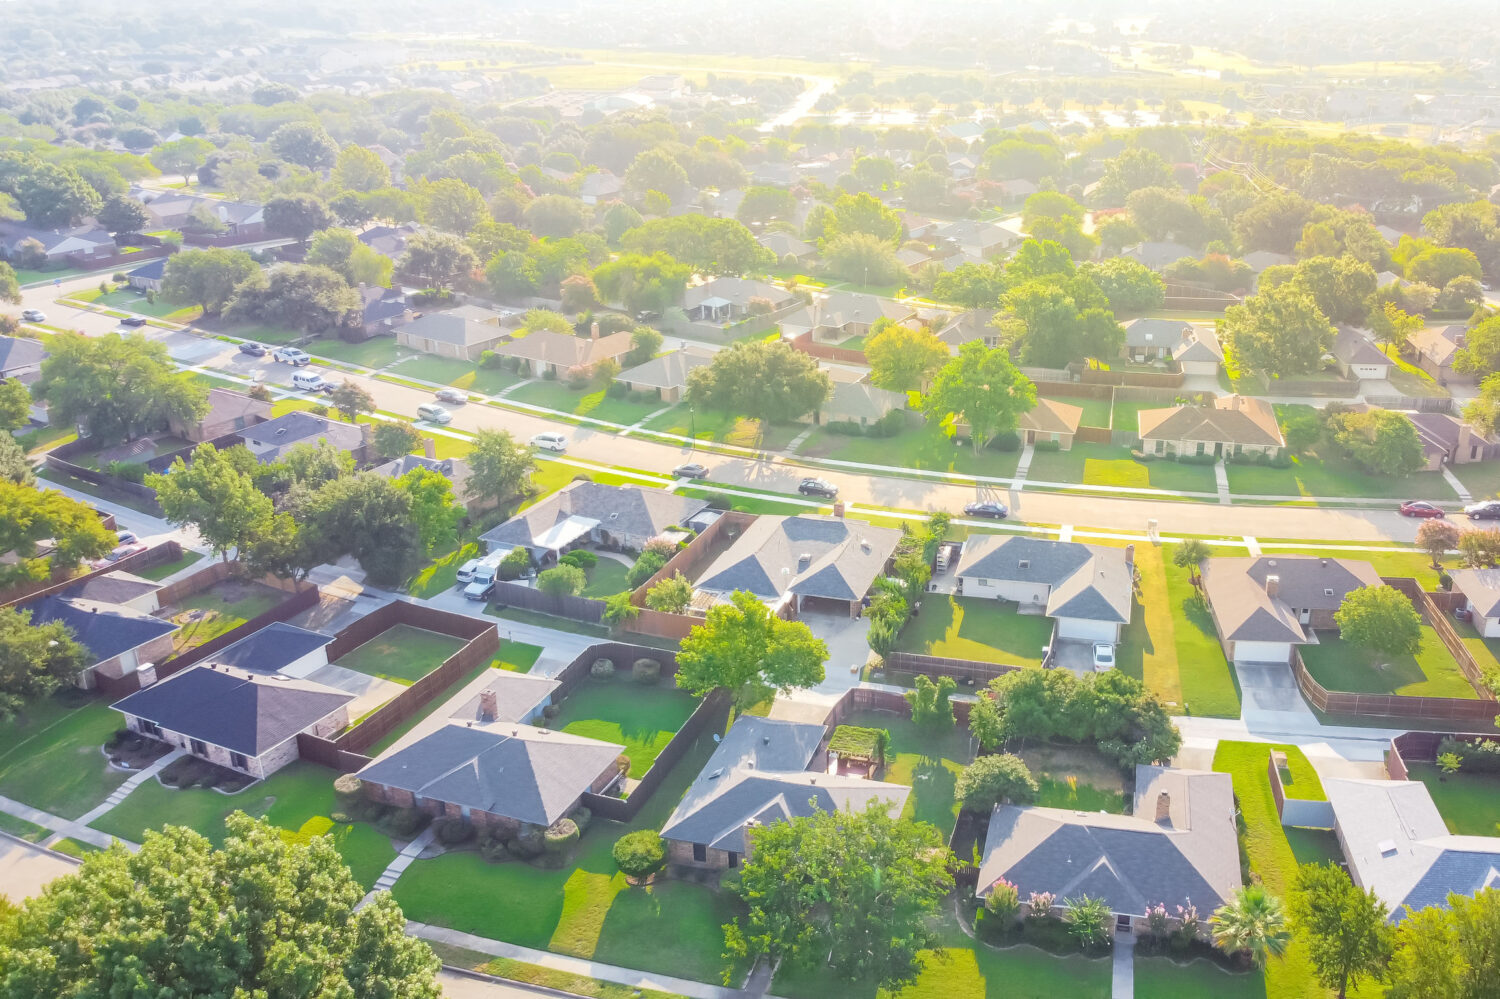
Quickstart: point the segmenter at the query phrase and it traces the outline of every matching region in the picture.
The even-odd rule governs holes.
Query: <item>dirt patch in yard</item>
[[[1038,778],[1064,782],[1067,776],[1075,776],[1080,783],[1090,785],[1102,791],[1125,793],[1130,791],[1123,776],[1113,763],[1088,747],[1051,744],[1030,745],[1017,753]]]

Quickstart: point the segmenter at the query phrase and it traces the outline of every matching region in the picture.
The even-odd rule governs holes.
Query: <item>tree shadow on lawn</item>
[[[916,762],[911,775],[911,791],[906,810],[910,818],[931,823],[941,831],[945,839],[951,832],[957,817],[956,788],[957,775],[947,762],[938,757],[924,756]]]
[[[660,880],[647,887],[627,887],[615,895],[598,937],[592,959],[661,974],[669,974],[706,982],[719,982],[726,967],[730,972],[729,981],[738,983],[747,969],[744,959],[729,960],[724,957],[723,925],[743,914],[744,908],[737,897],[725,890],[677,880]]]

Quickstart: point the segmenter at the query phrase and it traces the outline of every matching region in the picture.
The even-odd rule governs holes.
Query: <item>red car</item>
[[[1400,504],[1399,511],[1403,516],[1421,518],[1442,518],[1446,515],[1441,508],[1427,501],[1409,500]]]

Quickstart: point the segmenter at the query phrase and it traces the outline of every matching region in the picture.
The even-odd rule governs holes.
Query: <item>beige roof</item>
[[[1306,642],[1298,610],[1336,610],[1349,592],[1362,587],[1383,585],[1379,575],[1369,562],[1312,556],[1279,554],[1274,556],[1207,559],[1202,570],[1203,587],[1225,640],[1301,643]],[[1274,576],[1276,583],[1267,583]]]
[[[1210,443],[1283,446],[1283,439],[1272,407],[1262,400],[1234,395],[1215,399],[1211,406],[1183,406],[1139,411],[1138,425],[1141,438],[1174,441],[1198,441]]]
[[[1408,336],[1408,344],[1415,350],[1432,360],[1434,364],[1442,365],[1450,363],[1453,356],[1460,347],[1466,333],[1466,328],[1458,324],[1439,327],[1427,327]]]
[[[906,403],[906,398],[903,394],[879,388],[863,381],[845,382],[835,379],[833,390],[828,400],[819,408],[833,419],[856,419],[862,417],[869,420],[877,420]]]
[[[619,358],[629,351],[631,344],[631,332],[622,331],[595,339],[578,336],[571,336],[550,331],[536,331],[520,339],[494,345],[496,353],[566,367],[588,365],[605,358]]]
[[[1492,617],[1500,615],[1500,569],[1491,568],[1485,569],[1466,568],[1453,570],[1451,574],[1453,585],[1473,606],[1475,612],[1482,617]]]
[[[1060,433],[1073,434],[1077,432],[1081,420],[1082,408],[1051,399],[1038,397],[1036,406],[1031,410],[1020,415],[1018,422],[1019,429],[1045,433]]]
[[[1208,361],[1223,362],[1223,351],[1216,334],[1211,328],[1193,326],[1188,336],[1184,337],[1173,349],[1173,358],[1180,362]]]

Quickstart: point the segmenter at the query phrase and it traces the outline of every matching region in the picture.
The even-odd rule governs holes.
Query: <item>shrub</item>
[[[644,829],[623,835],[616,842],[611,853],[619,869],[628,876],[639,878],[654,873],[664,865],[666,857],[664,841],[654,830]]]
[[[145,464],[122,461],[111,461],[108,467],[109,474],[125,481],[138,484],[143,483],[145,477],[149,470]]]
[[[434,831],[436,839],[444,845],[451,846],[467,842],[474,838],[476,831],[470,823],[459,817],[446,816],[437,820],[434,824]]]
[[[490,830],[478,841],[478,850],[482,858],[489,862],[503,862],[509,860],[512,856],[507,848],[507,840],[496,832]]]
[[[581,836],[580,830],[576,823],[569,818],[562,818],[547,828],[543,835],[544,850],[549,853],[558,854],[565,852],[578,842]]]
[[[1014,920],[1019,913],[1021,901],[1017,887],[1002,878],[992,887],[991,892],[985,902],[985,910],[992,916],[1006,922]]]
[[[112,275],[111,280],[116,283],[124,283],[128,280],[128,276],[123,271],[117,271]]]
[[[1037,442],[1034,446],[1035,451],[1040,452],[1060,452],[1061,448],[1061,444],[1059,441],[1047,440]]]
[[[1066,901],[1067,910],[1064,916],[1070,934],[1086,950],[1108,945],[1110,938],[1110,928],[1113,918],[1106,902],[1100,899],[1082,896]]]
[[[609,385],[605,392],[607,396],[613,398],[621,398],[630,394],[630,390],[626,384],[622,382],[616,381]]]
[[[543,380],[553,381],[557,379],[557,374],[555,369],[550,367],[543,371],[542,376]]]
[[[1028,899],[1028,917],[1034,919],[1049,918],[1052,906],[1056,903],[1055,896],[1049,892],[1031,892]]]
[[[955,793],[966,809],[987,813],[1004,799],[1016,804],[1025,804],[1034,800],[1040,786],[1020,757],[1003,753],[979,757],[966,767],[957,780]]]
[[[1021,446],[1020,436],[1013,431],[1007,431],[998,434],[990,440],[988,446],[1002,452],[1013,452],[1019,450]]]
[[[516,372],[520,369],[522,362],[521,358],[514,356],[503,356],[501,359],[501,368],[510,372]]]
[[[251,398],[263,402],[272,402],[272,397],[270,391],[264,384],[257,383],[247,390],[247,395]]]
[[[571,565],[560,565],[544,571],[537,577],[537,589],[542,592],[554,595],[576,595],[585,587],[586,581],[583,570]]]
[[[1467,772],[1492,774],[1500,773],[1500,743],[1477,740],[1473,741],[1451,738],[1444,738],[1438,746],[1438,756],[1453,754],[1461,758],[1463,767]]]
[[[426,823],[429,817],[419,809],[412,807],[397,808],[386,816],[383,822],[387,832],[392,836],[398,838],[412,838]]]
[[[353,811],[366,800],[363,782],[353,774],[343,774],[334,780],[334,789],[336,800],[345,811]]]
[[[892,410],[865,428],[866,436],[882,438],[897,436],[906,426],[906,419],[901,410]]]
[[[480,368],[491,369],[500,368],[505,358],[497,354],[492,350],[483,350],[480,356],[479,363]]]
[[[1185,454],[1177,456],[1176,460],[1179,464],[1190,465],[1212,465],[1218,461],[1218,457],[1211,453],[1206,453],[1202,454]]]
[[[586,832],[592,821],[592,811],[586,807],[580,806],[567,816],[572,820],[579,830],[580,834]]]
[[[632,679],[637,683],[644,685],[654,685],[660,681],[661,665],[657,660],[646,658],[636,659],[632,666]]]
[[[615,669],[613,662],[607,658],[601,658],[595,660],[590,668],[591,676],[600,679],[610,679],[614,677]]]
[[[636,589],[663,567],[669,559],[670,555],[654,550],[648,550],[642,552],[627,573],[626,580],[627,585],[631,590]]]
[[[542,713],[542,717],[549,721],[557,717],[560,712],[560,706],[556,704],[549,704],[543,707]]]
[[[315,415],[325,417],[329,415],[330,410],[328,406],[323,404],[315,404],[307,410]]]
[[[831,434],[845,436],[863,436],[864,428],[856,422],[839,420],[840,421],[829,421],[824,425],[826,430]]]
[[[541,855],[545,849],[545,828],[527,822],[522,827],[508,843],[508,848],[513,855],[526,859],[530,859]]]
[[[559,563],[570,565],[583,569],[590,568],[598,564],[599,559],[595,553],[582,549],[578,549],[567,553],[560,557]]]
[[[497,576],[502,580],[513,580],[521,577],[531,566],[530,556],[525,548],[517,546],[502,559],[497,568]]]

